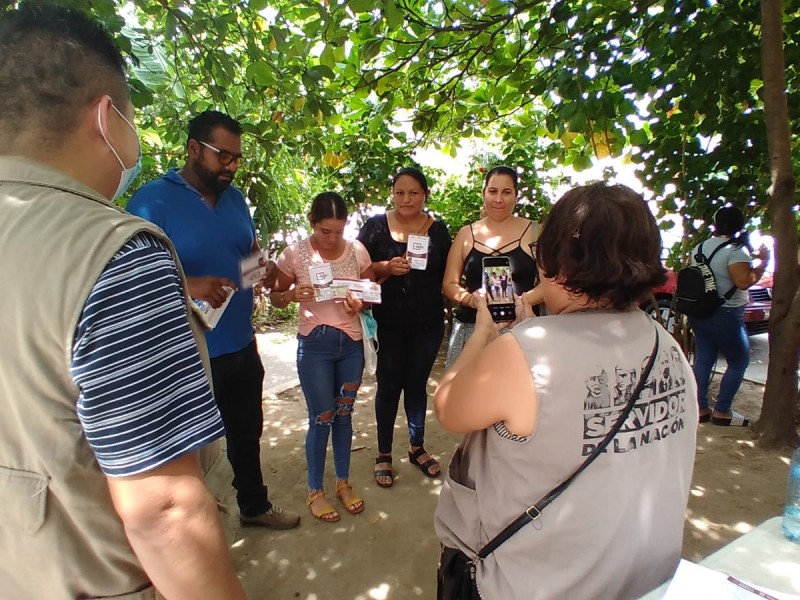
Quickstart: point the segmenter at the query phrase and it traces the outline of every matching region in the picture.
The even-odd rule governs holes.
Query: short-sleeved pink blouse
[[[345,249],[338,259],[330,261],[323,260],[307,238],[287,247],[278,258],[277,265],[281,272],[293,279],[295,283],[310,283],[308,266],[330,263],[335,278],[361,279],[361,275],[371,264],[369,253],[359,241],[345,241]],[[354,340],[362,340],[362,331],[358,315],[351,316],[346,313],[342,300],[318,301],[299,302],[299,333],[306,336],[318,325],[328,325],[342,330]]]

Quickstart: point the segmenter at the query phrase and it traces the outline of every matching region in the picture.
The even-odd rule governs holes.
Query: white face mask
[[[141,171],[142,166],[141,161],[141,145],[139,141],[137,130],[112,103],[112,107],[133,131],[137,138],[138,152],[137,162],[131,168],[126,168],[120,156],[108,140],[105,133],[102,128],[100,106],[98,106],[98,124],[100,128],[101,134],[120,164],[122,169],[119,183],[112,199],[115,200],[125,193],[125,192]]]

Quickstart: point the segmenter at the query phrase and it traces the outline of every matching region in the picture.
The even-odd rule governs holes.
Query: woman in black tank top
[[[539,291],[534,289],[538,279],[536,264],[532,256],[532,246],[538,237],[539,224],[513,215],[517,199],[518,180],[516,171],[508,167],[499,166],[490,170],[485,177],[483,194],[485,217],[478,221],[462,228],[457,235],[449,253],[443,283],[443,290],[446,297],[457,305],[455,312],[455,321],[448,348],[447,365],[452,364],[472,330],[475,319],[475,300],[474,293],[483,286],[482,259],[488,256],[503,256],[509,258],[511,265],[510,276],[514,293],[522,298],[526,307],[541,303]]]

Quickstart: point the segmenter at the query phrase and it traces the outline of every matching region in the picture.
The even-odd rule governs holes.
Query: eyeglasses
[[[236,167],[240,167],[243,161],[243,154],[236,155],[224,150],[219,149],[203,141],[198,140],[200,144],[201,144],[208,148],[217,154],[219,164],[223,166],[227,166],[234,162],[235,162]]]

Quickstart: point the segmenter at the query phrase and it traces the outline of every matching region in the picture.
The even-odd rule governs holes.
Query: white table
[[[746,534],[731,542],[699,563],[704,566],[748,582],[756,586],[762,586],[783,592],[800,595],[800,543],[791,542],[784,537],[780,525],[782,517],[776,517],[766,521]],[[670,583],[666,583],[644,596],[639,600],[657,600],[663,597]]]

